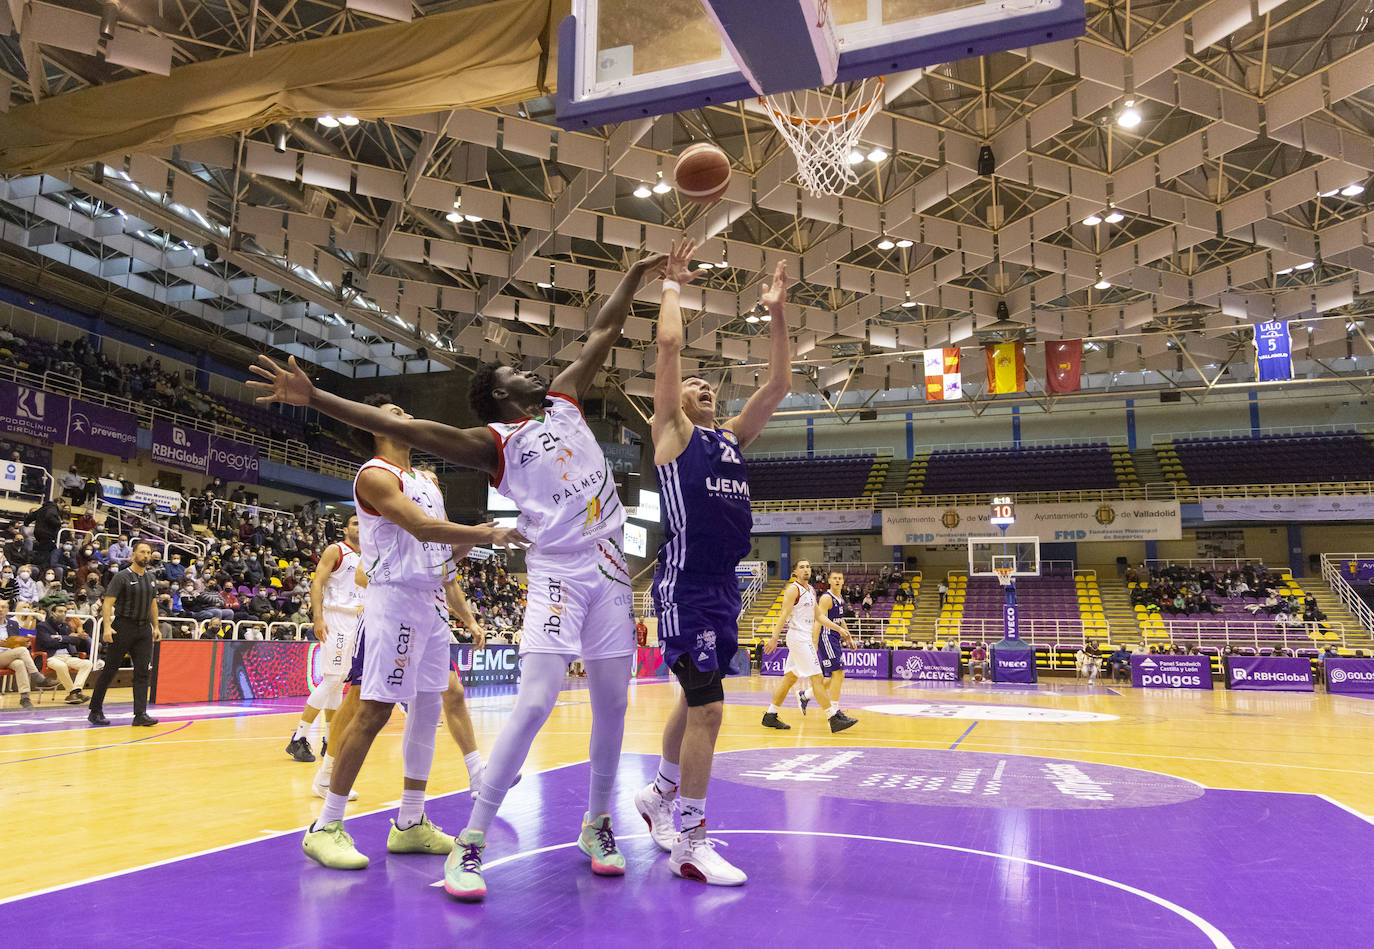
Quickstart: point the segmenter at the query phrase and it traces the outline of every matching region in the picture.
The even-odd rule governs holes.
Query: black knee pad
[[[682,655],[672,667],[673,672],[682,686],[688,707],[698,707],[724,701],[723,676],[719,670],[699,670],[688,655]]]

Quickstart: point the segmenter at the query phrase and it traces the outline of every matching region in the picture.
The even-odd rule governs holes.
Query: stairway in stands
[[[1117,575],[1113,566],[1098,568],[1098,586],[1101,596],[1102,608],[1110,628],[1110,642],[1114,645],[1123,643],[1134,644],[1144,640],[1144,635],[1138,624],[1135,612],[1130,602],[1129,589],[1124,579]]]
[[[1320,610],[1328,616],[1328,622],[1342,624],[1345,628],[1347,645],[1351,648],[1374,649],[1374,633],[1363,628],[1359,620],[1345,607],[1343,603],[1318,575],[1310,575],[1296,580],[1304,591],[1316,599]]]
[[[767,581],[749,609],[741,617],[739,625],[740,638],[747,638],[751,636],[756,623],[762,624],[771,614],[775,620],[780,606],[780,602],[787,581],[783,579]],[[769,630],[763,630],[760,635],[766,637]]]
[[[904,459],[894,459],[888,467],[885,481],[879,490],[884,494],[900,494],[905,491],[908,476],[911,466],[911,461]]]
[[[1165,483],[1168,479],[1153,448],[1146,448],[1130,451],[1130,456],[1134,464],[1135,473],[1140,485],[1147,485],[1153,483]]]

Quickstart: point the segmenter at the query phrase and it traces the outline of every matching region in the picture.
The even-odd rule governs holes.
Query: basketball
[[[688,201],[700,204],[709,204],[719,199],[727,189],[731,173],[730,161],[725,152],[712,143],[703,142],[691,145],[680,154],[674,169],[674,183],[679,194]]]

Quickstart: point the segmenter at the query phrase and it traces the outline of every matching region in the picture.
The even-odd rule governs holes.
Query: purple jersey
[[[749,552],[752,521],[747,471],[737,438],[728,430],[696,427],[685,448],[674,461],[656,468],[661,496],[663,541],[658,552],[659,571],[706,578],[733,578],[737,564]]]

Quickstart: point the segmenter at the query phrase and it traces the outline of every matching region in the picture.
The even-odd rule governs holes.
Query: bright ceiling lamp
[[[1314,261],[1309,261],[1296,265],[1293,269],[1301,271],[1311,269],[1315,266]]]
[[[672,190],[671,187],[663,178],[662,172],[659,172],[657,181],[652,188],[652,192],[656,194],[664,194]]]
[[[1097,226],[1102,223],[1102,219],[1096,212],[1083,219],[1083,224],[1089,226]]]
[[[640,198],[647,198],[651,196],[652,192],[649,186],[643,183],[640,183],[633,192],[633,196]]]
[[[538,281],[536,286],[541,289],[551,289],[554,285],[548,281]]]
[[[359,119],[351,114],[345,114],[338,117],[339,124],[349,127],[357,126],[359,123]]]
[[[328,128],[337,128],[340,124],[339,120],[330,114],[326,114],[317,117],[317,123],[322,126]]]
[[[1365,191],[1365,186],[1358,183],[1353,183],[1340,190],[1340,195],[1347,197],[1354,197],[1359,195]]]
[[[850,151],[847,159],[849,164],[854,165],[862,163],[865,158],[864,154],[856,148]]]
[[[451,223],[456,224],[462,220],[463,216],[460,212],[455,210],[450,212],[445,215],[446,220]]]
[[[898,240],[896,243],[896,247],[903,249],[913,246],[914,241],[904,238]]]
[[[888,152],[879,146],[875,146],[867,155],[868,160],[877,163],[882,161],[889,157]]]
[[[1100,291],[1110,289],[1112,285],[1099,270],[1097,282],[1094,284],[1094,288]]]
[[[751,311],[745,318],[746,323],[755,324],[759,322],[759,318],[757,314]]]
[[[1103,219],[1106,223],[1113,224],[1121,222],[1124,218],[1124,214],[1118,210],[1114,209],[1110,209]]]
[[[884,236],[876,245],[879,250],[888,250],[892,249],[897,245],[890,237]]]
[[[1123,103],[1123,107],[1117,116],[1117,124],[1124,129],[1133,129],[1139,126],[1143,118],[1142,114],[1135,104],[1135,99],[1128,99]]]

